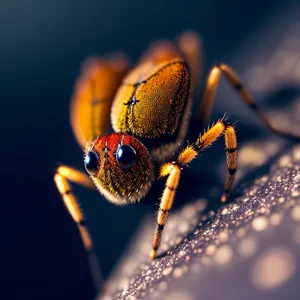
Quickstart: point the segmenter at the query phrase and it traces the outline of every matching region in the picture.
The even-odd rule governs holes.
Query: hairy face
[[[99,191],[110,201],[116,204],[123,205],[133,203],[143,198],[150,188],[154,178],[153,167],[150,156],[145,146],[135,138],[127,134],[117,133],[105,135],[96,139],[85,155],[85,167]]]

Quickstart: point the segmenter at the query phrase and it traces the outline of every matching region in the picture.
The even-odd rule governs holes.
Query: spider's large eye
[[[91,151],[90,151],[86,154],[85,158],[85,162],[84,160],[85,167],[87,171],[90,175],[95,175],[97,173],[98,169],[98,162],[99,158],[97,154],[95,152]]]
[[[137,159],[137,155],[135,150],[130,146],[126,145],[123,145],[117,149],[116,158],[118,163],[122,169],[126,170],[132,168],[135,163]]]

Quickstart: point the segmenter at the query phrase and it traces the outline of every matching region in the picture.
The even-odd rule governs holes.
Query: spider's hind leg
[[[194,89],[199,83],[202,77],[203,72],[204,58],[202,43],[200,36],[196,33],[192,31],[186,31],[181,34],[178,39],[178,46],[184,55],[189,67],[191,74],[191,91],[195,90]]]
[[[278,135],[291,139],[300,140],[300,135],[295,134],[276,127],[269,120],[264,112],[263,112],[255,101],[253,97],[244,86],[238,76],[231,67],[225,64],[220,64],[220,65],[213,67],[209,73],[204,94],[202,100],[201,104],[199,108],[198,116],[201,122],[204,124],[208,122],[211,114],[215,98],[215,97],[221,74],[223,73],[227,81],[233,89],[235,89],[239,96],[256,115],[269,130]]]

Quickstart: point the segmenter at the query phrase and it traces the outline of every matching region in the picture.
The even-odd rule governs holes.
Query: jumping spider
[[[160,177],[167,177],[164,191],[160,200],[160,204],[150,257],[154,259],[160,244],[162,235],[174,198],[181,174],[185,166],[197,157],[198,152],[205,149],[224,133],[228,168],[228,172],[221,201],[225,202],[232,187],[237,167],[237,141],[234,127],[224,118],[218,121],[192,143],[180,150],[180,146],[185,138],[190,118],[193,96],[189,86],[198,83],[202,56],[200,39],[195,33],[185,32],[179,38],[177,44],[169,42],[159,42],[154,44],[141,59],[137,66],[129,71],[129,66],[126,58],[120,54],[100,59],[89,59],[84,65],[82,73],[76,83],[71,105],[71,125],[77,141],[85,151],[84,165],[89,176],[82,172],[64,165],[58,167],[55,176],[55,182],[66,206],[78,226],[86,249],[93,255],[93,245],[80,208],[68,182],[74,182],[90,188],[96,187],[107,200],[118,205],[132,204],[141,200],[148,192],[154,180],[154,169],[159,168]],[[242,100],[255,112],[258,117],[270,130],[279,135],[294,138],[299,137],[274,127],[259,108],[234,71],[227,64],[219,64],[211,69],[198,113],[199,120],[204,124],[209,121],[221,73],[223,73],[228,82],[237,92]],[[94,261],[91,265],[95,281],[99,284],[99,272]],[[110,122],[115,133],[109,134]],[[179,153],[175,158],[172,153]]]

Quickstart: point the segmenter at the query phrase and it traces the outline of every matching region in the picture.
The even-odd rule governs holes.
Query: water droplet
[[[289,250],[282,247],[277,248],[269,249],[260,257],[253,267],[252,271],[251,276],[253,283],[257,288],[264,289],[272,289],[278,287],[282,285],[290,279],[294,273],[296,268],[296,260],[293,254]]]
[[[264,216],[260,216],[253,219],[252,224],[253,229],[257,231],[262,231],[266,229],[268,225],[268,221],[266,217]]]
[[[249,237],[249,238],[242,239],[239,243],[238,248],[238,250],[242,256],[248,257],[254,254],[256,250],[256,244],[254,239]]]
[[[296,205],[296,207],[295,205],[291,211],[291,215],[292,219],[296,221],[300,221],[300,205]]]
[[[178,278],[182,276],[182,272],[183,273],[181,268],[178,267],[174,269],[173,274],[174,278]]]
[[[172,266],[168,266],[170,267],[166,267],[163,271],[162,273],[165,277],[166,276],[168,275],[172,272],[173,268]]]
[[[212,244],[210,245],[206,248],[206,254],[212,256],[210,255],[214,255],[216,251],[217,248],[216,245]]]
[[[229,263],[232,257],[233,253],[231,248],[227,245],[222,245],[217,251],[215,257],[216,262],[221,265],[224,265]]]

